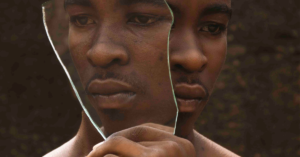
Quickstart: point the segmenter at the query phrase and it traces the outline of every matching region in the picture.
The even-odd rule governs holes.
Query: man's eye
[[[84,26],[94,24],[96,23],[93,19],[87,16],[74,16],[76,17],[71,17],[71,22],[78,26]]]
[[[132,23],[140,25],[148,25],[153,23],[157,21],[157,18],[152,16],[138,15],[133,17],[132,17],[127,21],[130,23]]]
[[[201,27],[199,31],[208,32],[214,35],[218,34],[225,30],[225,26],[224,26],[217,24],[208,24],[210,25],[206,25],[202,27]]]

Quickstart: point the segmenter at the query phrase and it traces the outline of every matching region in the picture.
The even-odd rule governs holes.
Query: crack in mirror
[[[68,78],[72,88],[84,112],[94,126],[104,139],[115,132],[146,123],[155,123],[168,126],[174,129],[178,112],[172,86],[170,82],[171,75],[169,63],[169,36],[173,20],[173,15],[165,0],[149,1],[105,0],[100,1],[76,0],[52,0],[43,4],[43,14],[45,27],[48,37],[56,55]]]

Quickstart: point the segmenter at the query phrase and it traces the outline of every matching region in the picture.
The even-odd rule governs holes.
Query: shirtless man
[[[166,156],[170,157],[217,156],[238,156],[206,138],[193,130],[194,124],[207,102],[225,60],[227,48],[227,26],[231,16],[231,0],[166,0],[174,13],[175,22],[172,26],[170,41],[170,60],[172,79],[180,111],[178,125],[178,136],[173,136],[171,128],[157,124],[168,124],[174,117],[175,109],[168,76],[166,50],[168,29],[171,25],[169,11],[163,0],[66,0],[66,9],[70,17],[69,45],[71,53],[82,83],[86,87],[90,102],[94,105],[105,128],[105,134],[110,137],[105,142],[83,112],[81,125],[76,136],[62,146],[47,154],[46,157],[57,156],[71,157],[82,156],[97,157],[122,156],[139,157]],[[100,95],[111,95],[117,93],[110,97],[104,97]],[[143,124],[148,122],[157,123],[155,124]]]

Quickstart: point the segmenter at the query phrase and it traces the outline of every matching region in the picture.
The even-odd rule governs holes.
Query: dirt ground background
[[[216,142],[242,156],[251,157],[267,157],[300,156],[300,19],[300,0],[233,0],[232,4],[234,12],[229,28],[228,39],[228,55],[227,60],[210,101],[197,122],[196,129],[201,133]],[[81,109],[77,101],[73,96],[66,77],[53,52],[45,33],[42,21],[41,6],[42,0],[8,0],[0,2],[1,13],[0,20],[1,39],[0,52],[0,150],[2,157],[26,157],[41,156],[59,146],[74,136],[79,126],[81,114]]]

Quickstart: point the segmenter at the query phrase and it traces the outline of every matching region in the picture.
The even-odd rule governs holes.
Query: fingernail
[[[103,144],[104,142],[105,141],[101,142],[97,144],[93,147],[93,150],[97,147]]]

